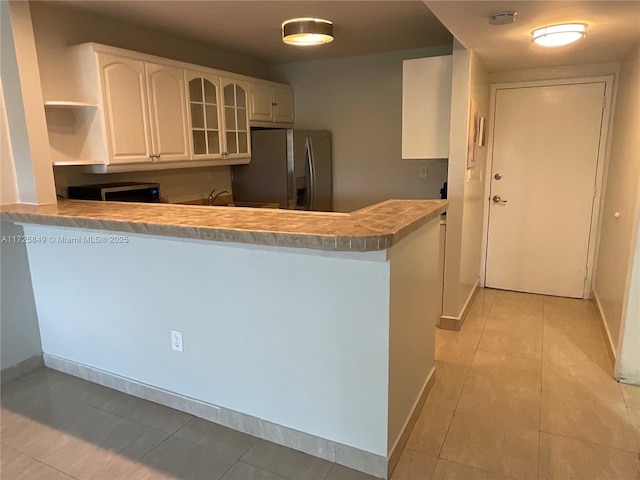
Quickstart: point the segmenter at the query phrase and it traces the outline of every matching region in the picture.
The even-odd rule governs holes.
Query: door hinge
[[[588,277],[589,269],[588,265],[586,265],[585,268],[585,278],[584,276],[585,281],[586,281]]]
[[[604,110],[606,106],[606,96],[603,96],[602,101],[602,110]]]
[[[595,198],[597,194],[597,184],[594,184],[593,193],[593,197],[591,198]]]

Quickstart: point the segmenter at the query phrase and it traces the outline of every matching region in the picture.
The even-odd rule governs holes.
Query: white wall
[[[0,244],[0,341],[0,365],[3,370],[15,366],[21,362],[41,355],[42,351],[38,321],[31,282],[27,252],[25,243],[8,241]],[[18,237],[25,236],[22,227],[7,222],[0,222],[0,233],[3,238]]]
[[[451,46],[435,48],[280,65],[271,68],[272,78],[292,85],[295,95],[296,128],[331,130],[333,135],[334,209],[338,211],[352,211],[391,198],[439,198],[439,191],[447,175],[447,160],[401,160],[402,63],[404,59],[450,54]],[[421,166],[428,166],[428,178],[420,178]]]
[[[449,167],[448,178],[448,197],[450,204],[447,214],[443,311],[443,316],[455,319],[461,318],[465,306],[471,297],[479,280],[480,272],[484,201],[486,162],[486,147],[477,147],[475,151],[476,164],[474,168],[467,169],[470,108],[471,98],[476,102],[478,115],[489,119],[490,88],[487,71],[473,51],[470,51],[459,45],[453,51],[453,77]]]
[[[435,327],[440,315],[441,302],[437,260],[439,243],[440,226],[438,221],[432,221],[395,246],[390,252],[391,270],[390,322],[389,335],[389,431],[388,449],[390,454],[398,441],[411,413],[435,368],[434,352],[435,338]]]
[[[620,353],[621,326],[626,314],[626,302],[640,302],[639,298],[629,294],[632,265],[637,245],[635,237],[638,228],[640,161],[640,116],[640,47],[636,47],[620,66],[617,95],[611,140],[609,159],[601,218],[600,236],[594,292],[599,303],[606,323],[614,351]],[[637,331],[637,308],[635,318],[627,318],[629,332]],[[636,351],[640,337],[627,339],[636,343]],[[625,371],[626,358],[621,358],[622,370]],[[635,374],[638,382],[638,366],[636,357]],[[628,348],[624,350],[627,354],[631,353]],[[615,218],[615,213],[619,213],[619,218]]]
[[[389,263],[381,255],[361,254],[362,260],[329,257],[323,253],[292,249],[242,247],[210,242],[184,241],[162,237],[128,235],[127,244],[29,244],[29,257],[44,352],[212,404],[217,405],[384,456],[387,452],[387,418],[389,298]],[[49,237],[95,235],[103,232],[25,225],[25,233]],[[183,331],[184,353],[173,352],[170,347],[170,329]]]

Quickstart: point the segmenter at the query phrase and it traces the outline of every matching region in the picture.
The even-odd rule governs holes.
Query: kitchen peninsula
[[[436,200],[391,200],[348,214],[225,207],[73,201],[62,201],[53,205],[7,205],[0,207],[0,219],[23,226],[46,365],[207,419],[383,478],[392,468],[434,380],[434,331],[440,308],[438,277],[439,218],[448,202]],[[181,331],[183,352],[172,350],[171,330]]]

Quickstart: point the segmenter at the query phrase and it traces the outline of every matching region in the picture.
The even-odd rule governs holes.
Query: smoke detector
[[[516,17],[517,13],[516,11],[505,11],[501,12],[492,13],[489,17],[489,25],[504,25],[509,24],[515,22]]]

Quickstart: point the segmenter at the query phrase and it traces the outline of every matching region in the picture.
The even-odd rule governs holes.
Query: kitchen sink
[[[234,202],[225,204],[217,205],[214,206],[240,207],[266,208],[280,208],[278,203],[254,202]]]
[[[233,201],[235,202],[224,203],[220,203],[216,202],[213,206],[222,207],[241,207],[264,208],[271,208],[276,209],[280,208],[278,203],[274,202],[251,202]],[[182,204],[191,205],[208,206],[208,199],[199,199],[185,202],[181,202]]]

